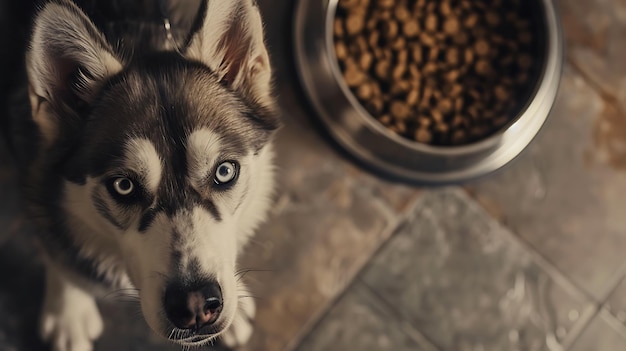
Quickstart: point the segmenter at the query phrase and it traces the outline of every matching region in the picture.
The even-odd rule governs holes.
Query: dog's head
[[[260,14],[251,0],[213,0],[204,3],[193,32],[181,51],[144,53],[126,61],[122,60],[105,38],[79,8],[68,2],[51,2],[37,15],[27,60],[33,118],[39,127],[43,139],[44,155],[58,160],[53,169],[60,174],[63,191],[62,207],[67,214],[67,225],[88,255],[97,256],[102,252],[119,254],[130,279],[139,291],[143,315],[156,332],[185,344],[199,344],[220,333],[232,323],[238,304],[238,284],[234,267],[238,250],[266,214],[272,184],[272,174],[270,138],[279,124],[270,91],[270,63],[264,43]]]

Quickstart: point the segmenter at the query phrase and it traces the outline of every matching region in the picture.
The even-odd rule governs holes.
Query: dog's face
[[[63,191],[62,206],[67,214],[67,224],[77,241],[90,252],[105,248],[119,253],[129,277],[139,292],[143,313],[149,325],[158,333],[185,344],[203,343],[226,329],[232,322],[239,303],[235,263],[238,251],[265,215],[272,186],[272,152],[269,141],[278,124],[271,99],[269,62],[263,41],[259,11],[248,0],[211,2],[203,6],[196,33],[191,36],[183,53],[153,53],[129,62],[122,62],[87,18],[71,3],[50,4],[38,15],[28,58],[33,117],[39,126],[47,150],[65,150],[60,166]]]

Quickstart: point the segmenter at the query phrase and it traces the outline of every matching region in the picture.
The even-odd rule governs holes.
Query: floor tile
[[[392,314],[384,305],[380,303],[380,299],[369,292],[368,288],[359,283],[351,287],[343,297],[332,308],[329,313],[296,350],[301,351],[349,351],[353,350],[366,351],[414,351],[433,350],[433,347],[411,336],[415,332]]]
[[[623,351],[626,347],[626,329],[617,322],[607,313],[603,312],[596,317],[585,330],[580,337],[573,345],[570,351]]]
[[[599,96],[570,66],[566,65],[559,95],[546,126],[530,147],[517,160],[501,171],[467,187],[473,195],[496,216],[598,301],[603,301],[615,283],[615,276],[626,259],[626,218],[622,211],[626,206],[626,173],[620,162],[621,158],[594,141],[595,130],[607,111],[613,111]]]
[[[289,133],[291,127],[287,126],[278,142],[282,178],[277,202],[272,217],[255,238],[243,258],[242,268],[269,270],[269,272],[249,272],[246,277],[253,280],[252,293],[257,299],[258,310],[256,319],[257,331],[247,350],[280,350],[296,340],[306,328],[346,286],[371,255],[389,235],[400,217],[389,204],[382,200],[372,197],[373,188],[349,175],[345,166],[325,147],[318,145],[310,135]],[[298,142],[286,140],[290,138],[297,138]],[[290,146],[281,149],[280,145]]]
[[[415,327],[442,349],[459,351],[468,350],[547,350],[563,341],[578,318],[589,306],[584,296],[545,271],[543,263],[516,240],[513,235],[494,221],[459,189],[446,189],[423,194],[411,219],[388,243],[364,271],[363,280],[378,294],[413,323]]]
[[[167,341],[150,330],[143,318],[139,305],[128,298],[112,297],[116,294],[111,294],[102,301],[100,301],[99,306],[105,324],[105,328],[102,336],[95,344],[95,351],[181,351],[181,346]],[[217,351],[222,349],[215,348],[210,350]],[[209,348],[207,347],[200,350],[209,350]]]
[[[104,297],[99,303],[99,307],[104,321],[104,331],[102,336],[97,340],[94,351],[107,351],[111,350],[122,351],[179,351],[181,347],[167,341],[151,331],[143,318],[138,302],[128,297],[122,297],[121,294],[111,293]]]

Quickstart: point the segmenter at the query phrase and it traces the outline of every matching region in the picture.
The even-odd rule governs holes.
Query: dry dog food
[[[334,39],[335,51],[345,82],[366,110],[386,127],[401,136],[424,143],[438,145],[455,145],[464,144],[484,138],[506,124],[512,117],[522,95],[527,91],[534,63],[533,56],[534,41],[527,0],[340,0],[334,22]]]

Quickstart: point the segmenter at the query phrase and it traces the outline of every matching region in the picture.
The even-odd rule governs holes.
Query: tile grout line
[[[541,263],[541,266],[551,273],[551,277],[569,289],[573,289],[579,298],[585,299],[590,301],[600,309],[610,297],[612,293],[618,286],[626,274],[626,262],[618,268],[606,292],[601,297],[596,298],[589,293],[577,283],[572,280],[564,273],[551,261],[538,252],[534,245],[521,236],[512,228],[502,221],[493,216],[483,207],[475,196],[472,196],[472,191],[462,188],[465,193],[480,210],[486,214],[493,221],[508,232],[518,242],[535,258]]]
[[[606,301],[597,305],[586,319],[584,325],[582,322],[575,325],[577,333],[566,339],[564,343],[564,349],[567,350],[575,346],[576,341],[580,339],[584,331],[591,323],[593,319],[599,317],[604,318],[607,323],[617,332],[625,338],[626,338],[626,326],[615,317],[611,311],[607,308],[608,300],[619,286],[619,285],[626,277],[622,276],[618,281],[618,285],[607,293]],[[620,270],[626,269],[626,264],[624,264]],[[579,327],[578,324],[582,324]]]
[[[421,346],[425,343],[430,348],[434,351],[442,349],[436,343],[429,338],[415,326],[413,321],[405,316],[391,303],[376,291],[365,281],[358,276],[356,282],[363,286],[367,293],[376,298],[384,304],[392,317],[395,317],[396,321],[400,322],[404,325],[407,325],[411,330],[411,334],[403,330],[404,333]]]
[[[608,304],[609,300],[615,291],[619,288],[622,281],[626,280],[626,262],[624,262],[618,269],[613,278],[613,281],[610,285],[605,294],[602,298],[600,302],[600,307],[604,307]]]
[[[469,204],[482,213],[494,224],[503,229],[514,241],[522,246],[533,258],[537,260],[541,268],[544,268],[555,281],[562,284],[564,288],[570,289],[576,294],[578,298],[589,300],[599,305],[599,302],[595,298],[580,288],[577,284],[572,281],[562,272],[552,262],[548,260],[535,249],[533,245],[516,233],[516,231],[492,216],[481,204],[464,189],[462,189],[461,194],[462,196],[467,198]]]
[[[626,326],[614,317],[611,312],[603,308],[600,308],[595,311],[582,327],[578,328],[579,329],[578,334],[570,338],[571,337],[566,338],[567,343],[564,343],[563,350],[570,350],[575,346],[575,344],[582,336],[583,331],[591,324],[593,318],[602,318],[612,329],[614,331],[626,339]]]
[[[606,323],[610,325],[616,333],[617,332],[621,336],[626,339],[626,325],[625,325],[616,318],[615,318],[611,312],[605,309],[600,310],[600,315],[604,318]]]
[[[383,232],[389,234],[373,249],[371,254],[365,259],[359,265],[352,276],[347,279],[345,287],[334,296],[308,320],[292,340],[288,342],[282,351],[295,351],[302,343],[323,321],[330,312],[333,307],[346,295],[348,290],[358,281],[358,278],[374,257],[388,245],[388,244],[401,230],[407,222],[411,213],[413,213],[422,200],[422,194],[420,194],[413,199],[411,203],[407,204],[404,210],[400,212],[398,216],[389,223]]]
[[[597,93],[604,102],[613,106],[620,114],[625,115],[622,106],[619,102],[619,98],[611,94],[609,90],[604,88],[585,71],[572,57],[568,55],[566,60],[590,88]],[[594,316],[606,314],[618,323],[622,327],[620,330],[622,335],[626,337],[626,330],[621,322],[618,321],[611,311],[607,309],[608,302],[612,295],[619,287],[623,280],[626,280],[626,262],[618,270],[618,271],[613,278],[614,282],[610,284],[605,294],[598,303]]]
[[[568,334],[561,344],[563,350],[568,350],[573,347],[580,338],[584,332],[592,322],[595,317],[598,316],[601,310],[599,305],[592,304],[587,306],[581,315],[581,316],[574,324],[570,330]]]
[[[545,270],[548,275],[556,284],[561,286],[568,293],[585,304],[581,313],[581,317],[574,323],[567,336],[562,342],[561,345],[564,350],[569,348],[579,338],[582,333],[591,322],[594,317],[598,315],[601,310],[602,302],[598,301],[566,276],[563,272],[536,250],[530,243],[520,236],[512,229],[492,216],[475,198],[470,195],[466,189],[461,188],[459,192],[461,196],[466,197],[468,204],[484,214],[490,220],[492,225],[496,225],[502,229],[511,239],[523,248],[525,252],[531,256],[541,269]]]

